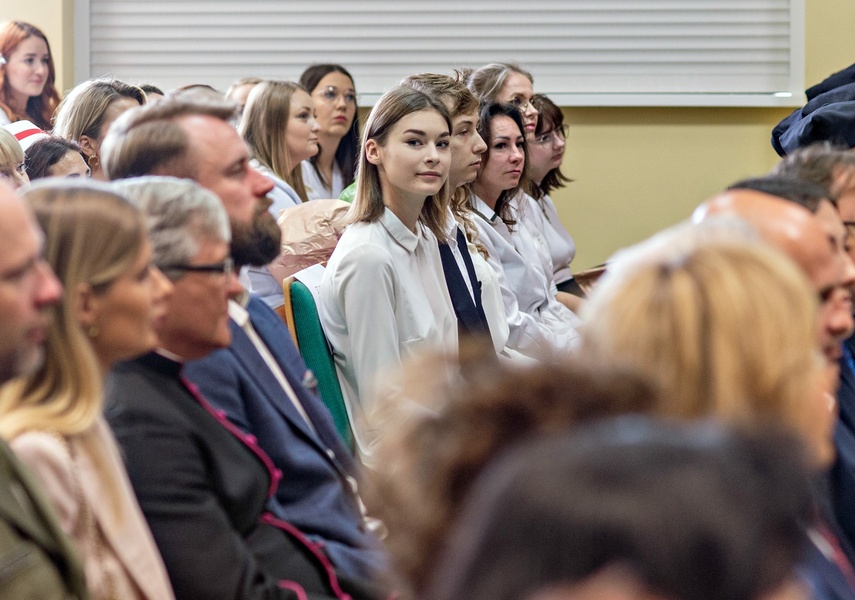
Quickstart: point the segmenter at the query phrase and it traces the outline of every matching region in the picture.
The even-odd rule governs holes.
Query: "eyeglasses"
[[[539,146],[546,146],[558,141],[565,141],[569,131],[569,125],[565,124],[548,132],[544,132],[534,137],[532,143]]]
[[[515,96],[507,101],[516,108],[523,114],[529,107],[533,107],[530,100],[524,98],[520,96]]]
[[[170,271],[185,272],[194,272],[227,275],[234,273],[234,263],[232,257],[227,257],[223,262],[199,265],[185,264],[179,264],[159,266],[160,270],[164,272]]]
[[[346,104],[356,104],[356,96],[354,92],[348,91],[341,92],[334,86],[328,86],[317,93],[321,99],[328,103],[334,103],[339,98],[343,98]]]

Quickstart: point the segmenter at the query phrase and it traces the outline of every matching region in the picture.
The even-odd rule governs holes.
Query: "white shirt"
[[[544,266],[542,254],[523,223],[518,221],[513,234],[497,214],[480,198],[473,196],[471,202],[477,216],[473,220],[479,232],[478,242],[484,246],[488,253],[487,262],[498,276],[509,332],[507,346],[527,356],[537,357],[551,351],[572,349],[578,341],[577,328],[579,321],[575,314],[555,300],[555,284],[544,276]]]
[[[560,220],[554,203],[548,195],[544,195],[540,200],[532,200],[539,207],[544,218],[544,237],[549,248],[553,266],[553,278],[557,285],[570,280],[573,276],[569,265],[575,257],[576,250],[575,241]]]
[[[446,285],[436,237],[419,224],[414,234],[387,207],[377,222],[351,224],[346,229],[331,257],[321,283],[319,313],[326,336],[332,348],[342,390],[358,449],[363,457],[370,457],[373,445],[382,429],[382,424],[372,411],[375,407],[374,394],[384,383],[384,374],[399,368],[404,360],[427,351],[456,353],[458,344],[457,321]]]
[[[337,163],[333,160],[332,179],[332,185],[328,188],[322,180],[309,160],[304,160],[301,164],[304,184],[306,188],[309,200],[322,199],[338,198],[345,186],[343,180],[341,171]]]
[[[278,219],[282,210],[302,204],[302,200],[294,189],[285,181],[259,162],[254,159],[250,163],[252,167],[259,171],[274,183],[274,187],[266,196],[273,202],[268,210],[273,215],[274,219]]]

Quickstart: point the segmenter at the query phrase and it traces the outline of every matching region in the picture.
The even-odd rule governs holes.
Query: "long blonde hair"
[[[290,114],[291,98],[296,91],[307,91],[299,84],[288,81],[267,80],[257,84],[249,94],[238,129],[252,150],[254,158],[291,186],[303,201],[308,201],[308,196],[303,179],[301,164],[292,162],[287,146],[286,131]]]
[[[750,426],[766,421],[784,422],[798,431],[804,431],[803,423],[818,372],[817,301],[805,276],[788,259],[772,249],[747,240],[699,240],[694,245],[686,244],[686,230],[683,238],[660,239],[657,247],[640,259],[631,255],[618,262],[595,290],[584,313],[582,353],[595,359],[634,369],[658,383],[663,392],[660,414],[680,418],[712,417]]]
[[[81,283],[89,284],[97,293],[105,291],[114,280],[129,269],[138,256],[146,236],[145,222],[140,212],[105,186],[98,186],[91,182],[73,185],[62,181],[35,186],[24,194],[45,234],[45,257],[66,289],[64,300],[54,307],[46,342],[44,363],[36,372],[12,382],[0,390],[0,435],[10,439],[28,430],[48,430],[67,436],[87,432],[101,412],[103,403],[101,371],[95,352],[77,317],[77,309],[73,293]]]

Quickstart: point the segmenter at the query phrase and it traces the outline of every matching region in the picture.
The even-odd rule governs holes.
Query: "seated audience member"
[[[283,209],[292,207],[308,200],[301,167],[301,162],[318,153],[318,125],[314,117],[314,102],[307,92],[298,84],[285,81],[263,81],[254,87],[249,96],[237,130],[247,142],[254,157],[253,166],[274,182],[274,188],[267,196],[273,201],[269,209],[274,218],[278,218]],[[253,290],[273,309],[280,307],[284,302],[281,280],[276,280],[265,266],[249,268],[249,276]]]
[[[0,385],[20,376],[26,376],[40,368],[44,356],[43,341],[47,333],[50,309],[61,297],[62,287],[42,256],[43,235],[25,202],[17,198],[7,185],[0,183],[0,316]],[[23,568],[8,570],[4,579],[4,592],[11,598],[38,598],[48,600],[89,599],[82,566],[70,541],[60,528],[56,516],[33,477],[14,455],[4,441],[0,441],[0,530],[4,558],[25,557]]]
[[[515,450],[497,460],[475,484],[445,552],[440,557],[426,600],[690,600],[786,600],[806,597],[796,579],[795,566],[807,540],[800,524],[811,521],[808,472],[801,448],[793,439],[768,433],[761,436],[728,431],[711,425],[684,427],[634,417],[584,425]]]
[[[581,353],[593,360],[636,370],[654,380],[662,390],[662,404],[656,408],[657,415],[690,420],[708,418],[752,428],[773,423],[799,433],[808,445],[814,471],[819,474],[829,467],[834,456],[832,437],[835,414],[828,395],[834,390],[836,374],[821,354],[817,331],[817,299],[803,273],[780,251],[757,243],[756,238],[727,223],[711,221],[699,226],[680,225],[618,255],[591,296],[586,311]],[[855,598],[848,578],[852,568],[844,554],[832,557],[823,554],[827,547],[840,547],[831,523],[817,510],[820,524],[808,531],[813,543],[801,564],[806,581],[820,598]],[[830,245],[819,230],[819,242],[830,255]]]
[[[518,110],[507,104],[490,104],[481,107],[478,129],[487,144],[478,175],[470,187],[469,207],[474,212],[479,244],[483,245],[490,265],[498,275],[500,283],[507,289],[502,293],[510,332],[508,346],[524,354],[533,355],[571,348],[578,340],[576,315],[556,299],[551,263],[547,269],[541,259],[541,248],[531,229],[522,223],[517,199],[525,180],[527,146],[523,133],[524,123]]]
[[[831,472],[831,498],[836,518],[851,547],[855,547],[855,515],[851,509],[855,493],[855,363],[854,357],[855,339],[851,335],[842,345],[843,356],[839,359],[840,383],[837,396],[839,413],[835,433],[836,460]],[[847,249],[850,259],[855,259],[855,242],[852,238],[852,228],[855,224],[855,197],[852,193],[853,176],[855,172],[855,155],[848,150],[834,147],[826,143],[797,149],[783,159],[772,172],[782,175],[793,175],[824,187],[828,198],[837,198],[836,207],[846,231],[846,242],[843,246]]]
[[[852,333],[853,325],[851,291],[843,284],[844,266],[817,217],[803,207],[778,194],[796,197],[804,193],[789,192],[790,186],[778,186],[775,193],[762,192],[749,189],[730,189],[701,204],[691,218],[697,222],[723,215],[735,216],[749,223],[766,242],[782,251],[798,265],[807,277],[819,301],[820,309],[819,327],[820,347],[828,361],[836,362],[841,355],[841,343]],[[809,192],[817,189],[803,182],[794,184],[804,192],[806,185]]]
[[[17,189],[24,185],[29,184],[30,180],[26,173],[24,152],[14,135],[4,128],[0,127],[0,178],[14,189]]]
[[[145,93],[138,87],[110,78],[101,78],[86,81],[78,85],[65,96],[57,109],[54,119],[54,134],[77,143],[81,146],[93,179],[106,180],[101,161],[101,145],[110,126],[121,113],[145,103]]]
[[[254,77],[240,78],[234,81],[227,90],[224,95],[225,99],[237,104],[239,108],[239,114],[243,111],[249,94],[256,84],[263,82],[262,79]]]
[[[302,173],[309,199],[322,199],[337,198],[345,188],[354,182],[359,150],[359,125],[357,99],[353,78],[345,68],[336,64],[316,64],[310,66],[302,73],[299,82],[310,93],[315,104],[318,126],[319,152],[302,163]]]
[[[230,344],[228,300],[241,292],[229,254],[229,227],[227,215],[215,195],[186,180],[144,178],[118,186],[139,206],[147,217],[156,265],[174,282],[174,292],[158,330],[159,350],[115,367],[108,382],[107,397],[111,406],[108,417],[122,448],[131,480],[161,553],[178,599],[275,598],[366,598],[373,597],[336,575],[318,543],[307,538],[298,528],[269,512],[268,506],[282,477],[298,487],[292,473],[281,473],[252,437],[241,432],[182,375],[184,362],[201,358]]]
[[[301,167],[302,162],[318,153],[318,124],[314,117],[315,107],[314,102],[305,89],[293,82],[268,80],[261,82],[254,87],[247,99],[238,129],[248,144],[257,163],[256,168],[274,181],[275,186],[270,195],[274,204],[269,208],[274,217],[278,217],[281,210],[308,200]]]
[[[402,377],[408,382],[408,394],[418,405],[418,411],[401,412],[394,397],[380,400],[394,411],[389,430],[380,440],[376,453],[377,469],[372,474],[377,509],[390,530],[386,541],[398,572],[419,598],[426,584],[436,572],[438,556],[447,544],[449,533],[459,520],[459,511],[473,481],[486,465],[510,446],[539,434],[561,431],[574,424],[599,418],[652,410],[657,398],[647,381],[629,373],[574,360],[561,363],[533,363],[525,365],[498,361],[489,353],[466,346],[461,353],[460,367],[455,361],[428,356],[406,364]]]
[[[142,214],[122,198],[102,187],[57,181],[28,190],[23,197],[31,205],[46,237],[45,256],[66,290],[47,332],[44,361],[40,368],[0,390],[0,433],[40,481],[58,516],[62,528],[73,540],[84,564],[88,589],[94,599],[129,598],[155,600],[173,598],[165,568],[131,487],[116,442],[103,417],[102,379],[114,363],[148,352],[157,344],[153,325],[164,315],[165,301],[172,286],[151,263],[151,250]]]
[[[329,261],[320,286],[319,315],[332,350],[357,448],[364,460],[369,460],[376,440],[386,429],[373,418],[374,396],[388,371],[397,369],[405,359],[423,351],[457,352],[457,320],[445,281],[437,240],[446,239],[449,197],[448,176],[451,160],[449,145],[451,122],[446,106],[422,92],[406,86],[397,86],[382,96],[368,117],[360,156],[355,200],[347,216],[348,225]]]
[[[546,96],[541,94],[535,94],[530,101],[538,112],[536,129],[529,140],[529,171],[531,195],[542,212],[547,226],[544,231],[544,237],[549,248],[554,270],[553,275],[558,290],[584,296],[584,293],[575,281],[569,266],[575,256],[576,248],[573,238],[561,222],[554,203],[549,194],[554,190],[562,188],[570,181],[561,171],[565,151],[568,126],[564,124],[564,118],[561,109]]]
[[[42,130],[49,131],[51,126],[51,118],[59,102],[60,98],[55,86],[56,76],[53,58],[46,35],[35,26],[21,21],[9,21],[0,28],[0,54],[4,59],[0,69],[0,125],[23,120],[31,121]]]
[[[81,148],[77,143],[57,136],[50,136],[33,143],[26,152],[25,163],[26,173],[31,181],[44,178],[51,177],[89,178],[90,171]]]
[[[522,184],[519,190],[507,199],[508,209],[514,221],[520,225],[518,229],[531,239],[524,250],[518,243],[522,240],[516,239],[515,244],[528,262],[542,273],[557,300],[571,310],[577,310],[580,304],[578,297],[557,289],[553,274],[555,270],[549,240],[554,234],[538,203],[527,192],[530,187],[529,179],[532,168],[530,147],[533,143],[539,114],[534,102],[533,79],[531,74],[514,63],[490,63],[470,73],[468,81],[469,87],[481,102],[482,106],[495,103],[511,104],[518,110],[522,119],[521,131],[525,140],[525,167],[521,176]]]
[[[230,328],[235,341],[226,351],[187,366],[191,381],[245,433],[254,435],[278,468],[289,474],[275,488],[276,500],[269,505],[276,517],[296,524],[312,539],[323,544],[336,572],[363,581],[375,569],[383,569],[385,561],[371,530],[372,522],[363,515],[357,480],[359,475],[350,453],[336,433],[331,416],[317,395],[308,372],[283,321],[258,298],[242,289],[231,306]],[[218,104],[168,97],[156,104],[133,110],[118,121],[105,140],[105,167],[110,176],[118,179],[154,173],[192,178],[217,195],[229,216],[232,234],[231,255],[237,269],[244,265],[264,266],[279,253],[280,231],[268,210],[267,194],[273,183],[249,166],[248,148],[230,122],[236,109],[221,99]],[[292,399],[296,395],[303,412]]]
[[[450,142],[451,162],[448,185],[452,195],[449,210],[447,239],[439,244],[440,253],[445,279],[457,317],[459,338],[462,344],[471,337],[491,339],[496,352],[511,356],[513,350],[506,348],[509,331],[497,275],[487,263],[476,245],[470,243],[470,236],[477,244],[477,230],[472,222],[475,216],[469,208],[467,184],[476,178],[486,146],[477,130],[478,102],[459,77],[426,73],[405,78],[401,83],[430,95],[448,108],[452,118],[452,126]]]

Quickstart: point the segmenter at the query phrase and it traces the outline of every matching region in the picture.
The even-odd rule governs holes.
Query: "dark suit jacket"
[[[69,597],[88,600],[89,594],[86,588],[82,566],[68,539],[61,530],[51,510],[39,491],[35,482],[15,457],[5,442],[0,441],[0,598],[20,600],[63,600]]]
[[[313,539],[321,542],[338,572],[354,579],[369,580],[376,570],[385,568],[386,558],[373,535],[365,531],[361,515],[348,478],[355,481],[357,470],[351,455],[339,437],[329,412],[315,393],[307,390],[303,384],[308,372],[282,320],[258,298],[252,296],[247,307],[253,327],[273,355],[308,415],[315,431],[307,425],[243,330],[232,320],[230,324],[233,340],[230,347],[213,353],[206,358],[188,363],[185,370],[186,376],[197,385],[210,403],[227,414],[230,420],[243,431],[256,437],[259,444],[283,473],[270,508],[276,516],[292,523]]]
[[[276,477],[271,461],[252,440],[246,438],[180,378],[180,364],[153,353],[117,366],[107,380],[108,419],[123,450],[128,473],[162,556],[178,599],[298,598],[294,588],[304,588],[310,598],[340,598],[344,595],[325,557],[294,526],[277,520],[266,511],[266,501],[275,488]]]
[[[855,548],[855,375],[845,355],[840,362],[840,383],[837,397],[839,410],[839,416],[834,435],[836,451],[836,460],[831,472],[831,480],[832,498],[835,517],[849,548]],[[851,338],[844,343],[844,353],[851,357],[855,348],[855,338]]]

